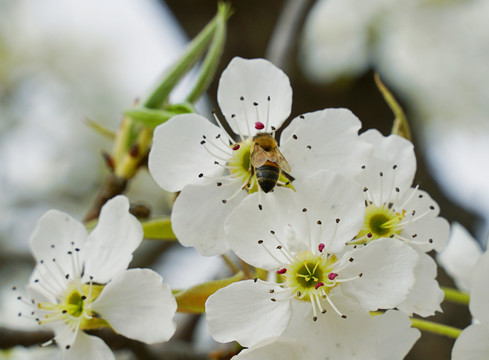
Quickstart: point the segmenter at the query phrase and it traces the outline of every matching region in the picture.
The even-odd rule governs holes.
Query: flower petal
[[[463,226],[458,223],[453,223],[451,227],[451,233],[450,238],[446,247],[443,251],[437,254],[437,260],[451,277],[459,289],[466,292],[470,291],[470,285],[474,272],[474,268],[482,253],[481,247]]]
[[[172,319],[176,311],[177,305],[168,285],[162,283],[162,279],[160,275],[150,269],[130,269],[114,277],[104,288],[99,296],[92,304],[92,309],[104,318],[115,331],[127,337],[151,344],[169,340],[175,331],[176,326]]]
[[[284,360],[282,359],[306,360],[311,359],[307,346],[306,345],[292,338],[273,337],[259,342],[251,348],[243,350],[236,356],[232,359],[239,360]]]
[[[435,314],[435,311],[442,311],[440,305],[444,298],[444,294],[436,280],[437,270],[436,264],[432,257],[419,251],[419,262],[414,271],[415,283],[413,287],[410,291],[405,301],[401,304],[397,306],[397,308],[407,314],[411,315],[415,313],[423,317],[431,316]]]
[[[262,281],[247,280],[238,282],[221,289],[209,297],[206,303],[206,317],[212,337],[220,342],[238,341],[242,345],[248,347],[266,338],[280,335],[288,324],[291,315],[290,306],[290,301],[285,299],[291,294],[285,294],[282,288],[275,284]],[[276,298],[276,301],[270,300]]]
[[[265,59],[245,59],[235,56],[220,77],[217,97],[220,108],[232,129],[236,133],[249,136],[256,134],[255,123],[260,122],[266,125],[264,132],[271,132],[273,127],[277,130],[290,114],[292,102],[292,91],[288,77],[284,72]]]
[[[70,349],[63,351],[64,355],[63,359],[78,360],[115,360],[115,357],[113,353],[103,340],[95,336],[88,335],[83,332],[79,332],[77,336],[75,341]]]
[[[464,329],[455,342],[452,351],[452,360],[472,360],[489,359],[489,342],[486,340],[489,339],[489,327],[485,324],[475,324]]]
[[[342,292],[354,298],[366,309],[372,311],[380,308],[387,309],[395,307],[404,301],[415,282],[414,273],[414,267],[418,264],[419,257],[416,251],[402,242],[394,239],[379,239],[370,243],[366,246],[345,254],[346,259],[351,257],[355,260],[341,272],[341,277],[349,278],[362,274],[362,277],[352,281],[341,283]]]
[[[67,254],[70,252],[75,253],[75,249],[80,249],[79,256],[83,256],[87,234],[85,227],[79,222],[67,214],[56,210],[49,210],[40,218],[30,238],[30,244],[33,255],[38,263],[42,261],[43,263],[36,266],[38,276],[42,270],[43,280],[54,284],[64,284],[66,281],[65,276],[68,275],[72,278],[81,274],[74,274],[73,265],[73,256]],[[39,276],[35,277],[39,280]]]
[[[413,144],[409,141],[397,135],[392,135],[385,137],[377,130],[368,130],[359,137],[373,146],[375,150],[356,179],[364,186],[369,189],[369,194],[377,204],[384,202],[389,203],[398,196],[405,193],[411,188],[416,170],[416,161]]]
[[[359,360],[370,359],[389,360],[402,359],[419,335],[419,331],[410,328],[409,318],[403,314],[389,314],[372,317],[368,312],[360,308],[357,303],[347,298],[338,291],[330,297],[346,318],[340,317],[334,310],[328,307],[327,313],[319,314],[316,322],[312,320],[312,313],[310,304],[298,301],[292,302],[292,309],[293,315],[287,328],[281,336],[290,337],[303,342],[308,348],[309,356],[303,359]],[[393,336],[399,335],[406,336],[399,339]],[[399,346],[398,348],[392,347],[391,342]]]
[[[223,162],[220,158],[229,159],[233,156],[229,147],[215,137],[220,136],[223,140],[228,139],[228,135],[222,130],[205,118],[197,114],[182,114],[174,117],[155,129],[153,137],[153,144],[149,154],[148,167],[151,174],[158,185],[165,190],[171,192],[181,191],[187,184],[202,184],[209,181],[203,176],[198,176],[202,174],[209,176],[217,176],[223,172],[223,168],[213,162],[218,161]]]
[[[247,195],[244,190],[240,190],[241,186],[238,182],[235,186],[218,186],[214,183],[200,186],[192,185],[185,187],[177,198],[173,207],[171,218],[172,222],[172,227],[180,243],[185,246],[193,246],[203,255],[208,256],[221,254],[227,251],[229,247],[226,237],[224,235],[224,222],[226,218],[231,212],[241,201]],[[230,200],[225,203],[221,200],[230,198],[237,191],[241,192]]]
[[[324,252],[333,253],[339,252],[345,247],[345,243],[353,238],[363,228],[365,213],[364,197],[360,184],[343,176],[325,170],[317,172],[304,181],[298,181],[295,185],[297,190],[294,194],[295,199],[296,215],[309,222],[300,235],[311,238],[311,248],[316,250],[319,243],[325,244]]]
[[[487,285],[487,280],[489,272],[489,252],[486,251],[479,259],[472,273],[472,277],[469,308],[472,315],[477,320],[489,326],[489,288]]]
[[[273,193],[262,194],[260,203],[262,210],[258,206],[259,194],[250,195],[232,212],[227,221],[225,227],[230,246],[237,255],[247,262],[255,266],[269,270],[276,270],[278,266],[287,265],[289,261],[276,247],[285,243],[290,250],[295,251],[290,247],[296,247],[301,243],[304,248],[316,251],[319,243],[325,243],[325,251],[332,252],[342,250],[346,242],[353,238],[363,226],[364,218],[364,204],[363,195],[359,184],[341,176],[325,171],[317,172],[308,179],[296,184],[296,192],[281,188],[276,189]]]
[[[93,277],[93,281],[100,283],[106,283],[119,272],[124,271],[128,266],[132,258],[132,253],[139,245],[143,237],[143,232],[142,227],[138,220],[133,215],[129,213],[129,200],[124,196],[120,195],[110,200],[102,207],[97,226],[90,234],[86,243],[85,250],[85,263],[84,280],[88,281],[89,277]]]
[[[423,251],[427,252],[433,249],[437,251],[441,250],[445,247],[448,240],[450,229],[448,221],[441,217],[432,218],[428,216],[420,220],[411,222],[402,230],[401,236],[415,241],[414,247]]]
[[[258,198],[260,194],[256,193],[247,196],[235,210],[228,217],[225,224],[226,237],[232,250],[242,259],[251,265],[271,271],[276,270],[278,266],[288,263],[287,258],[279,251],[275,251],[274,258],[269,251],[275,249],[279,244],[275,236],[279,239],[283,239],[287,238],[286,231],[290,225],[297,228],[297,217],[292,217],[288,215],[288,209],[293,201],[293,192],[288,189],[277,189],[272,193],[262,194],[260,202]],[[259,209],[259,202],[262,210]]]
[[[417,340],[421,337],[421,332],[417,329],[411,327],[411,319],[400,311],[390,310],[382,315],[374,316],[373,319],[377,326],[378,340],[378,347],[379,353],[376,359],[381,360],[389,360],[404,359],[407,354]]]
[[[349,110],[341,108],[339,109],[328,109],[304,114],[295,118],[284,130],[280,139],[280,150],[291,166],[291,175],[300,180],[301,175],[305,177],[317,170],[324,169],[344,175],[351,176],[357,175],[369,157],[373,147],[361,139],[358,133],[362,124],[355,115]]]

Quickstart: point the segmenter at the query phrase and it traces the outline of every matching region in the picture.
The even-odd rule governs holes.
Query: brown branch
[[[123,193],[127,186],[128,180],[120,177],[113,174],[109,174],[105,180],[97,196],[93,205],[84,218],[84,223],[94,219],[98,218],[100,211],[102,207],[107,201],[116,196]]]

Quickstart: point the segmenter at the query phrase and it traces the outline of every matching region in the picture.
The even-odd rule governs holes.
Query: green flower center
[[[402,227],[401,223],[405,215],[405,209],[402,213],[398,213],[392,210],[386,205],[378,206],[371,204],[366,207],[366,211],[363,229],[359,233],[356,238],[352,243],[366,243],[381,238],[389,237],[391,238],[402,233]]]
[[[330,280],[328,276],[333,270],[333,266],[337,259],[334,255],[327,257],[321,254],[316,255],[309,251],[305,251],[297,254],[293,263],[287,267],[286,271],[283,275],[285,283],[295,292],[297,298],[301,300],[310,301],[311,296],[317,296],[319,291],[318,288],[327,293],[336,285],[333,280]]]
[[[52,322],[57,322],[61,321],[67,324],[79,324],[79,330],[85,330],[94,329],[102,327],[109,326],[107,322],[99,317],[96,313],[91,310],[91,304],[100,294],[105,285],[83,284],[77,287],[72,283],[58,303],[39,303],[38,307],[46,312],[45,316],[39,320],[40,325]]]

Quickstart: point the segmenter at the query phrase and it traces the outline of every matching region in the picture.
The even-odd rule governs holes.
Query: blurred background
[[[247,58],[266,57],[285,70],[290,78],[294,94],[291,118],[303,113],[330,107],[348,107],[363,121],[363,129],[376,128],[388,135],[394,117],[375,85],[373,76],[376,71],[402,104],[410,122],[418,161],[416,182],[440,204],[442,216],[465,226],[481,243],[485,243],[489,218],[489,66],[489,2],[482,0],[372,0],[367,2],[363,0],[249,0],[231,1],[234,12],[228,23],[228,38],[218,75],[235,55]],[[177,59],[188,40],[196,35],[216,13],[216,1],[157,0],[113,0],[104,2],[75,0],[15,1],[0,0],[0,327],[29,329],[30,324],[19,322],[8,288],[26,282],[33,265],[27,246],[29,236],[41,214],[49,208],[57,208],[81,219],[90,206],[107,171],[100,152],[111,149],[112,143],[86,126],[86,119],[92,119],[116,131],[123,111],[152,88],[165,68]],[[219,260],[201,257],[191,250],[149,242],[134,262],[158,269],[172,287],[181,288],[214,277],[222,265]],[[168,213],[169,196],[160,190],[145,171],[141,171],[130,186],[128,195],[133,203],[146,204],[155,215]],[[220,348],[206,337],[204,324],[196,317],[183,317],[179,320],[185,324],[177,335],[177,343],[192,342],[191,352],[205,358],[208,351]],[[453,340],[423,333],[407,359],[449,359]],[[443,312],[432,319],[462,328],[468,325],[470,319],[465,307],[443,303]],[[200,107],[204,113],[216,107],[217,75]],[[119,358],[153,358],[143,349],[133,344]],[[17,350],[10,358],[37,359],[37,353]],[[203,268],[202,277],[191,269],[196,260]],[[451,282],[439,268],[441,284],[451,286]],[[185,82],[174,96],[185,93]]]

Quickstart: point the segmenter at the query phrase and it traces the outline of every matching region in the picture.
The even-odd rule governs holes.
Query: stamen
[[[278,259],[265,245],[263,241],[264,240],[260,240],[259,239],[258,244],[262,246],[265,250],[278,264],[282,264],[283,262],[283,261]]]
[[[268,129],[270,113],[270,103],[271,99],[269,95],[267,98],[267,115],[265,125],[265,131],[269,131]]]
[[[313,293],[309,293],[310,301],[312,306],[313,314],[313,321],[317,321],[317,317],[316,302],[314,298],[315,297]]]
[[[327,294],[322,288],[321,290],[322,298],[328,301],[328,302],[335,312],[343,318],[346,318],[346,315],[342,314],[336,307]]]
[[[216,113],[215,110],[212,110],[212,114],[215,119],[217,124],[219,127],[223,132],[223,133],[227,135],[228,134],[226,129],[224,127],[220,119],[218,118]],[[234,139],[230,136],[227,136],[227,137],[233,144],[235,143]]]

